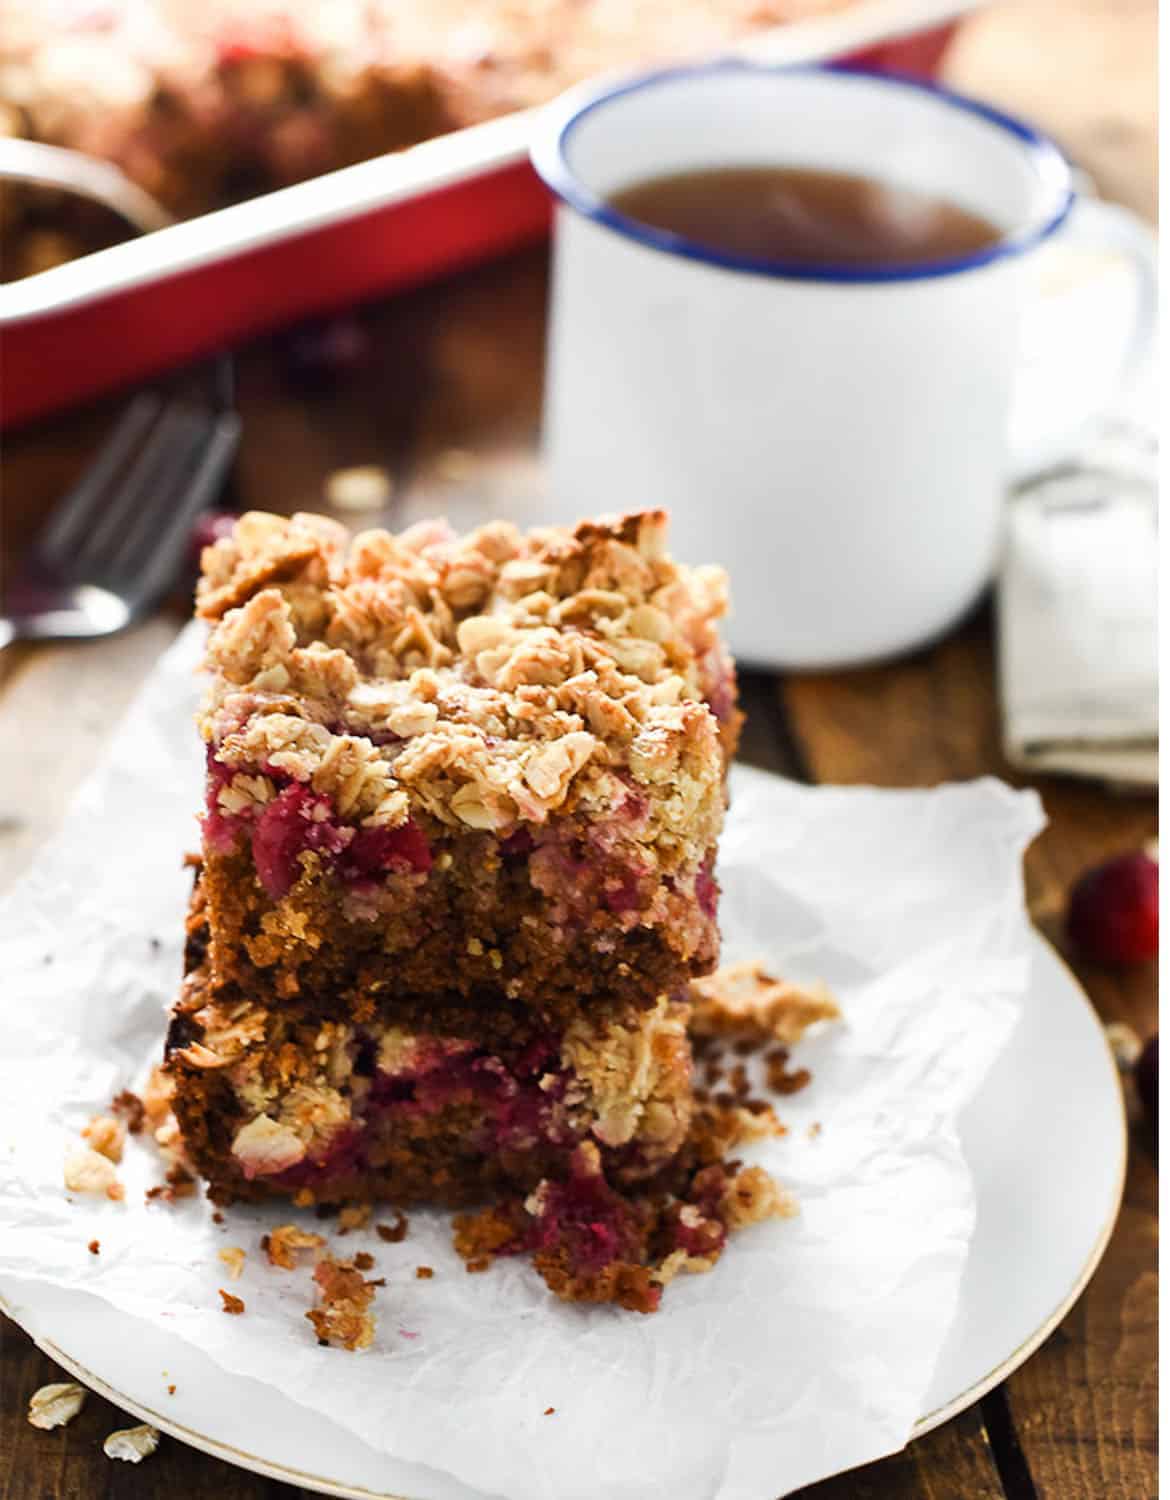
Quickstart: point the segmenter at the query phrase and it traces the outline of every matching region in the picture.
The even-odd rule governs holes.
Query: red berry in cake
[[[1139,1096],[1147,1117],[1153,1124],[1157,1124],[1158,1104],[1158,1036],[1154,1035],[1146,1043],[1138,1060],[1135,1070],[1135,1079]]]
[[[1074,885],[1068,903],[1066,929],[1070,945],[1079,958],[1110,964],[1136,964],[1156,957],[1158,946],[1158,862],[1141,851],[1119,856],[1087,871]]]

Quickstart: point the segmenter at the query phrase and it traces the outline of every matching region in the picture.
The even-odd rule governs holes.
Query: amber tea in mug
[[[608,198],[610,207],[652,228],[667,231],[721,253],[754,259],[810,265],[891,266],[957,259],[981,251],[1001,238],[1001,230],[989,221],[945,198],[860,175],[790,166],[728,166],[662,174],[619,189]]]

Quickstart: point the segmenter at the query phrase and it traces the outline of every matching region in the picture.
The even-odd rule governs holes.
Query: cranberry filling
[[[642,906],[636,877],[631,875],[605,888],[603,898],[608,909],[615,913],[637,910]]]
[[[241,836],[249,835],[256,872],[270,899],[279,900],[288,894],[300,873],[299,856],[310,849],[329,859],[340,878],[355,887],[366,886],[388,872],[427,874],[433,866],[432,850],[424,833],[413,820],[394,828],[356,828],[336,821],[333,800],[267,766],[261,769],[280,788],[275,798],[256,812],[224,813],[218,795],[236,772],[220,763],[209,748],[206,806],[203,818],[204,838],[213,853],[228,854],[237,850]]]
[[[713,856],[708,855],[702,864],[695,878],[695,892],[698,903],[705,916],[712,920],[716,917],[718,904],[719,888],[713,874]]]
[[[426,1117],[458,1102],[477,1102],[489,1117],[468,1145],[487,1154],[503,1150],[520,1150],[539,1144],[568,1147],[578,1140],[556,1117],[569,1077],[558,1068],[553,1037],[534,1039],[508,1067],[499,1057],[470,1050],[449,1051],[448,1045],[462,1050],[463,1045],[437,1042],[420,1067],[395,1073],[374,1070],[363,1119],[342,1131],[322,1155],[272,1175],[274,1185],[291,1188],[311,1185],[368,1167],[366,1129],[381,1116]],[[372,1065],[373,1042],[360,1041],[357,1055]]]
[[[271,898],[276,901],[287,895],[299,873],[299,856],[308,849],[330,856],[341,854],[354,832],[328,821],[332,808],[331,799],[312,792],[302,784],[294,783],[284,788],[255,818],[251,838],[252,855],[258,877]]]
[[[545,1066],[554,1059],[555,1047],[550,1038],[531,1043],[509,1067],[495,1055],[468,1051],[442,1057],[421,1067],[392,1074],[381,1071],[374,1077],[367,1114],[382,1111],[422,1117],[436,1113],[451,1104],[465,1101],[478,1103],[492,1117],[474,1144],[484,1151],[526,1147],[542,1140],[552,1144],[567,1144],[555,1118],[556,1106],[563,1097],[568,1075]],[[544,1078],[552,1078],[547,1087],[540,1086]]]
[[[425,874],[430,871],[434,860],[425,836],[417,825],[409,821],[395,828],[359,828],[341,855],[338,867],[344,879],[353,881],[370,879],[384,872],[397,869]]]
[[[315,1184],[330,1178],[342,1176],[362,1169],[366,1164],[362,1143],[362,1131],[357,1127],[350,1127],[339,1132],[323,1154],[315,1159],[306,1159],[272,1176],[270,1180],[275,1186],[290,1190]]]
[[[500,845],[501,851],[507,858],[520,858],[530,853],[534,846],[534,842],[531,832],[522,826],[502,840]]]
[[[585,1276],[595,1274],[617,1259],[635,1259],[638,1254],[638,1232],[632,1205],[613,1190],[599,1172],[594,1171],[578,1152],[574,1154],[568,1181],[545,1183],[541,1213],[517,1249],[533,1251],[565,1250],[573,1275]]]

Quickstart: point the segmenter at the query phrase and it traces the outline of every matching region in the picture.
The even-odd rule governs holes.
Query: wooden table
[[[233,497],[242,508],[321,508],[324,476],[339,466],[380,463],[396,482],[388,521],[446,509],[455,519],[487,498],[502,510],[535,494],[546,265],[542,252],[495,265],[371,310],[374,361],[360,379],[312,396],[290,393],[274,343],[248,349],[239,361],[246,440]],[[977,1406],[894,1457],[804,1492],[804,1500],[1143,1500],[1156,1493],[1156,1163],[1149,1129],[1135,1119],[1127,1190],[1118,1229],[1091,1286],[1043,1348]],[[877,669],[785,678],[750,673],[742,686],[750,718],[742,758],[806,781],[916,786],[991,773],[1015,782],[1000,754],[989,605],[947,639],[913,658]],[[1032,0],[987,11],[967,23],[948,64],[955,81],[1032,113],[1058,133],[1114,196],[1153,213],[1153,0]],[[15,878],[53,827],[143,676],[182,620],[181,601],[122,638],[93,646],[16,649],[0,659],[0,885]],[[290,1500],[302,1491],[235,1469],[165,1438],[156,1456],[136,1469],[105,1460],[99,1444],[125,1417],[98,1398],[63,1432],[37,1433],[23,1418],[29,1395],[61,1374],[13,1324],[0,1322],[0,1500],[175,1500]],[[1035,782],[1051,821],[1026,858],[1029,904],[1038,926],[1058,942],[1066,890],[1084,866],[1143,842],[1155,832],[1153,802],[1050,779]],[[107,418],[100,410],[44,424],[13,439],[6,453],[3,558],[16,555],[49,505],[82,466]],[[1081,966],[1079,973],[1104,1019],[1128,1021],[1144,1037],[1156,1029],[1155,975],[1149,968],[1121,974]]]

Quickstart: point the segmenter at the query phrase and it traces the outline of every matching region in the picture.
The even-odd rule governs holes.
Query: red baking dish
[[[549,227],[549,199],[526,160],[533,111],[524,111],[452,134],[136,239],[0,288],[0,423],[10,427],[295,320],[424,282],[542,239]],[[976,0],[863,0],[845,11],[789,25],[736,51],[779,61],[845,60],[925,76],[934,75],[959,18]]]

